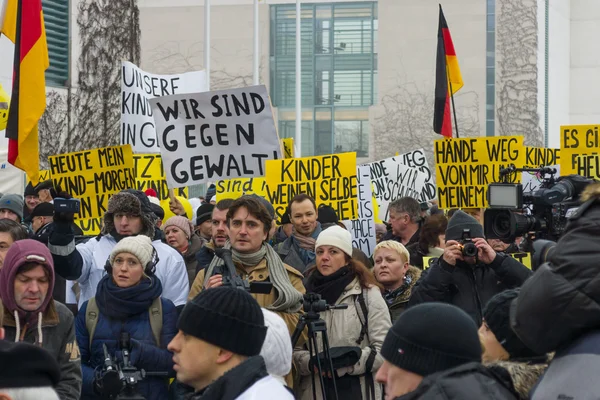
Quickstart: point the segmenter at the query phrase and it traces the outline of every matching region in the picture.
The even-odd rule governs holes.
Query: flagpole
[[[456,133],[456,138],[459,138],[459,133],[458,129],[457,118],[454,100],[454,96],[453,92],[451,79],[448,79],[450,91],[452,110],[453,108],[454,122]],[[449,70],[450,69],[446,68],[448,76],[448,78],[450,78],[449,74]]]
[[[301,0],[296,0],[296,63],[295,68],[296,82],[296,87],[295,106],[296,110],[295,125],[295,145],[296,151],[295,155],[297,158],[301,157],[302,150],[301,141],[302,126],[301,125],[302,121],[301,106],[302,96],[301,89],[302,91],[301,82],[301,5]]]
[[[254,85],[259,85],[259,71],[260,59],[259,36],[259,9],[258,0],[254,0],[254,6],[253,10],[254,14],[254,51],[253,82]]]
[[[210,40],[211,42],[210,33],[211,21],[210,12],[211,4],[210,0],[205,0],[204,3],[204,65],[206,77],[206,88],[209,92],[210,90],[211,73],[210,66]]]

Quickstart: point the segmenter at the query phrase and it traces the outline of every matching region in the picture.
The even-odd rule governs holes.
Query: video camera
[[[146,378],[146,376],[161,376],[168,377],[168,372],[151,372],[147,373],[142,369],[138,369],[130,364],[130,337],[129,333],[123,332],[120,337],[120,347],[122,351],[123,361],[120,365],[109,355],[106,344],[103,344],[104,358],[104,365],[101,371],[96,371],[95,384],[95,389],[104,399],[117,400],[145,400],[145,398],[136,392],[137,384]]]
[[[486,238],[491,239],[499,239],[507,243],[513,243],[516,237],[525,236],[531,233],[537,239],[545,239],[555,241],[563,234],[568,218],[579,206],[579,195],[591,180],[578,175],[570,175],[555,180],[556,169],[543,166],[539,168],[517,168],[513,165],[500,170],[500,183],[490,184],[488,188],[488,202],[490,208],[485,211],[484,218],[484,226]],[[539,190],[523,193],[522,184],[507,183],[510,175],[519,172],[536,172],[542,179]]]
[[[234,263],[233,263],[231,250],[227,248],[215,248],[215,255],[223,260],[223,265],[215,267],[213,275],[219,274],[222,275],[222,285],[245,290],[250,293],[261,294],[268,294],[271,292],[273,285],[271,281],[257,282],[251,282],[238,276],[236,272]]]
[[[78,214],[80,211],[80,200],[72,198],[70,199],[58,197],[53,200],[54,208],[55,213],[67,213]]]

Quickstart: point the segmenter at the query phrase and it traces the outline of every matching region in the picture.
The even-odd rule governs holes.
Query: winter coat
[[[505,381],[510,383],[510,388],[519,400],[528,400],[530,392],[549,365],[545,363],[539,364],[533,364],[524,362],[500,361],[484,365],[497,376],[503,376]]]
[[[57,271],[60,265],[65,263],[81,265],[81,276],[67,276],[68,279],[76,279],[79,283],[81,290],[79,301],[80,308],[83,303],[95,296],[97,285],[106,273],[105,266],[112,250],[117,242],[110,234],[94,238],[75,247],[73,242],[65,246],[49,245]],[[163,297],[170,300],[177,306],[185,304],[189,290],[188,276],[183,258],[178,251],[159,240],[153,240],[153,245],[157,252],[159,260],[155,274],[161,281],[163,289]]]
[[[215,256],[214,250],[212,247],[212,242],[204,245],[197,251],[195,256],[197,261],[197,265],[196,269],[195,276],[202,270],[206,269],[210,264]],[[190,285],[190,289],[192,287],[193,281]]]
[[[239,263],[235,263],[237,274],[243,279],[247,279],[251,282],[262,282],[269,281],[269,271],[265,258],[260,263],[253,267],[246,267]],[[305,289],[302,283],[302,275],[296,270],[288,265],[284,264],[291,282],[294,287],[301,293],[305,294]],[[272,305],[276,299],[276,291],[274,288],[269,294],[251,293],[261,307],[267,307]],[[206,269],[200,271],[196,277],[189,294],[189,300],[191,300],[203,290],[204,280]],[[293,314],[280,312],[276,312],[286,323],[291,335],[294,331],[298,322],[300,314],[299,312]]]
[[[391,305],[388,305],[391,317],[392,324],[394,323],[406,308],[410,299],[413,289],[416,283],[420,277],[422,272],[417,267],[410,266],[407,271],[406,275],[411,277],[411,283],[407,289],[402,293],[395,298]]]
[[[491,264],[487,265],[480,263],[472,266],[460,261],[454,266],[450,265],[441,257],[433,263],[431,267],[424,271],[414,288],[409,303],[409,307],[422,303],[435,301],[452,304],[464,310],[473,318],[479,327],[482,322],[482,310],[486,303],[495,295],[505,290],[520,287],[531,275],[531,271],[516,260],[502,253],[497,253],[496,257]]]
[[[314,265],[314,262],[309,264],[305,264],[300,255],[299,250],[293,240],[291,235],[284,242],[279,244],[274,247],[275,252],[279,255],[281,259],[285,264],[289,265],[298,271],[303,274],[311,265]]]
[[[157,347],[151,328],[148,310],[125,320],[116,320],[99,313],[91,347],[89,341],[89,335],[86,325],[86,313],[88,301],[84,302],[76,319],[77,342],[81,352],[83,379],[82,399],[100,399],[93,392],[94,369],[104,366],[104,356],[102,344],[106,344],[110,355],[119,358],[119,341],[121,333],[126,332],[130,334],[132,346],[131,353],[131,362],[134,366],[147,372],[167,372],[174,376],[172,354],[166,348],[168,344],[177,334],[176,324],[178,315],[175,307],[170,300],[161,298],[163,322],[160,347]],[[146,377],[138,386],[139,393],[149,400],[163,400],[168,398],[168,377]]]
[[[76,339],[73,313],[65,306],[57,301],[51,301],[42,316],[41,331],[42,335],[41,346],[46,350],[57,360],[61,370],[61,380],[55,388],[61,400],[79,400],[82,386],[82,375],[80,355]],[[14,317],[0,301],[0,307],[4,307],[4,319],[5,339],[14,343],[16,334],[16,322]],[[34,344],[40,342],[40,336],[37,326],[28,326],[22,342]],[[19,329],[24,329],[21,323]]]
[[[195,278],[198,266],[198,262],[196,257],[196,253],[203,247],[203,242],[200,237],[194,234],[191,238],[191,243],[189,246],[187,252],[183,256],[186,267],[188,278],[188,287],[191,287]]]
[[[250,358],[227,372],[204,389],[191,396],[188,400],[261,400],[265,399],[282,400],[294,400],[293,395],[278,380],[267,373],[264,361],[261,356],[256,356]]]
[[[377,371],[384,361],[380,353],[385,336],[391,326],[390,315],[386,304],[381,295],[379,288],[373,287],[366,289],[362,289],[359,281],[356,277],[345,289],[335,304],[348,304],[348,309],[330,310],[320,313],[321,317],[326,323],[330,348],[336,347],[357,346],[361,348],[360,361],[351,368],[350,375],[359,376],[363,399],[370,399],[366,391],[365,374],[371,375],[373,381]],[[294,351],[293,360],[298,372],[301,376],[299,385],[296,391],[300,400],[307,399],[312,399],[312,391],[311,372],[309,367],[310,355],[309,350],[299,349]],[[362,291],[368,311],[368,331],[361,342],[357,344],[363,326],[364,316],[362,309],[358,301],[358,296]],[[374,350],[376,354],[371,371],[365,371],[367,360]],[[375,382],[375,399],[380,399],[382,390],[381,385]],[[318,337],[318,352],[323,352],[322,341]],[[322,398],[320,385],[318,382],[317,395],[318,400]]]
[[[463,365],[425,377],[419,386],[414,391],[396,398],[396,400],[486,400],[517,400],[517,398],[512,392],[510,388],[510,382],[505,381],[481,364],[473,362]]]
[[[424,264],[424,257],[435,258],[442,257],[444,250],[438,247],[429,247],[427,252],[423,251],[418,242],[417,243],[413,243],[407,247],[410,257],[410,265],[414,266],[422,270],[428,268]]]
[[[598,399],[600,392],[600,379],[598,379],[600,368],[600,329],[579,337],[579,338],[564,348],[556,352],[555,356],[545,373],[530,394],[531,400],[562,399],[593,400]]]
[[[568,345],[583,334],[600,327],[600,274],[599,264],[600,254],[598,242],[600,235],[600,184],[594,184],[585,190],[590,194],[581,197],[585,201],[571,217],[564,234],[558,241],[548,262],[543,264],[523,286],[518,297],[513,301],[511,309],[511,327],[528,347],[540,353],[553,351]]]

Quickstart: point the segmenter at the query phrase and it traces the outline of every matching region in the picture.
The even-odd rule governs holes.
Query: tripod
[[[319,312],[334,309],[346,309],[349,305],[339,305],[335,306],[327,305],[324,299],[322,301],[320,295],[314,294],[306,294],[304,297],[304,308],[305,314],[301,315],[291,339],[293,348],[295,347],[303,330],[308,326],[308,346],[310,358],[316,360],[317,371],[321,388],[322,399],[327,400],[327,395],[323,373],[323,366],[330,371],[334,395],[334,399],[338,400],[335,372],[331,356],[326,324],[320,317]],[[321,333],[322,346],[325,365],[322,365],[321,358],[318,353],[318,345],[317,334]],[[316,399],[316,387],[314,366],[311,367],[311,379],[312,383],[313,399]]]

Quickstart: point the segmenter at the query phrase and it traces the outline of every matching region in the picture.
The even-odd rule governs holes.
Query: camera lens
[[[470,242],[463,244],[462,252],[463,256],[468,257],[473,257],[477,256],[478,252],[478,250],[475,244],[471,242]]]
[[[510,236],[511,230],[511,213],[498,213],[493,220],[491,225],[495,235],[500,238],[504,238]]]

